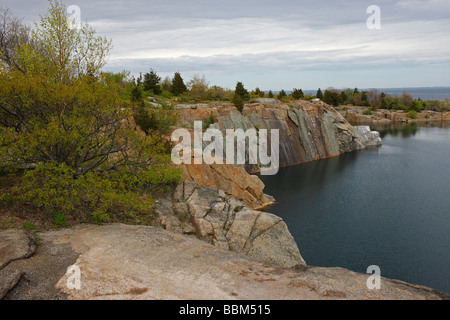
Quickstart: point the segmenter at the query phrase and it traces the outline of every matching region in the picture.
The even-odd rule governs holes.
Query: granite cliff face
[[[254,129],[258,132],[262,129],[279,129],[279,166],[284,167],[339,155],[343,153],[368,147],[382,145],[377,133],[364,128],[364,132],[350,125],[344,117],[332,107],[322,102],[296,101],[286,104],[274,99],[257,99],[255,103],[245,104],[242,114],[233,105],[225,103],[215,103],[178,106],[179,119],[178,126],[192,130],[194,122],[200,120],[204,122],[212,117],[215,121],[208,127],[218,129],[225,135],[227,129]],[[264,185],[258,177],[251,174],[261,172],[258,164],[235,165],[231,164],[182,164],[185,180],[194,181],[197,185],[224,191],[245,203],[248,207],[258,210],[273,203],[273,199],[263,193]]]
[[[280,167],[284,167],[330,157],[366,147],[366,142],[359,136],[355,134],[354,129],[341,114],[332,107],[322,102],[293,101],[287,105],[275,99],[257,99],[255,103],[245,104],[242,114],[233,106],[229,104],[220,103],[189,105],[178,105],[178,111],[180,116],[179,125],[183,127],[192,128],[195,120],[205,121],[212,115],[216,122],[209,127],[220,129],[225,135],[225,129],[258,129],[279,129],[280,153],[279,161]],[[260,168],[256,165],[246,165],[245,170],[250,173],[258,173]]]

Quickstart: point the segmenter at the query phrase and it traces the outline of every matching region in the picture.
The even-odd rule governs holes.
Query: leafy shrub
[[[169,142],[161,135],[173,122],[173,109],[169,104],[152,110],[149,128],[157,128],[158,132],[149,131],[149,136],[140,135],[128,122],[133,115],[132,108],[147,107],[139,90],[130,90],[131,102],[123,98],[124,87],[100,70],[104,63],[110,44],[104,39],[95,37],[92,29],[84,27],[79,31],[69,28],[67,12],[58,1],[50,1],[50,9],[37,26],[33,34],[33,42],[17,49],[22,70],[17,70],[15,66],[0,67],[0,172],[14,176],[18,182],[0,194],[1,206],[20,204],[45,212],[55,224],[63,225],[71,217],[99,221],[132,220],[139,216],[144,217],[150,213],[151,198],[148,193],[152,186],[175,183],[181,180],[181,172],[171,165]],[[57,57],[62,52],[68,55],[56,65],[51,57]]]
[[[411,119],[416,119],[417,117],[417,111],[413,110],[411,110],[407,113],[407,117]]]
[[[237,94],[235,94],[232,101],[235,106],[236,106],[239,111],[240,112],[242,113],[244,105],[244,102],[241,97]]]
[[[211,113],[210,115],[203,123],[203,128],[205,129],[209,128],[210,125],[215,123],[216,119]]]

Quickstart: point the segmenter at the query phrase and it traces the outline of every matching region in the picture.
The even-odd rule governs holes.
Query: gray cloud
[[[195,73],[205,74],[207,78],[217,79],[219,85],[233,85],[232,76],[278,90],[281,83],[306,83],[315,79],[311,86],[328,86],[328,82],[351,83],[356,75],[368,75],[364,80],[371,87],[370,81],[387,81],[382,87],[407,85],[411,79],[402,79],[401,74],[409,75],[414,69],[421,73],[422,85],[450,85],[450,75],[444,76],[441,70],[450,66],[448,55],[450,47],[450,38],[447,31],[450,24],[450,5],[448,0],[379,0],[375,2],[363,0],[307,1],[283,0],[279,1],[259,0],[244,1],[188,0],[147,1],[139,0],[130,1],[114,0],[106,1],[66,0],[66,5],[76,4],[81,7],[82,21],[88,21],[100,33],[113,40],[114,47],[108,68],[112,70],[128,69],[135,73],[153,68],[164,74],[180,71],[189,76]],[[47,0],[4,0],[5,4],[28,21],[36,20],[47,8]],[[366,26],[367,6],[376,4],[381,7],[382,30],[368,30]],[[384,70],[375,72],[379,80],[374,75],[374,70]]]

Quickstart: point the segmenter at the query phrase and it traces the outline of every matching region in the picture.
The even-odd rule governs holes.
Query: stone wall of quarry
[[[295,101],[286,104],[274,99],[257,99],[255,103],[246,104],[241,114],[232,104],[222,102],[218,103],[187,105],[178,105],[177,110],[179,114],[178,126],[193,131],[194,121],[206,121],[212,116],[215,122],[208,127],[220,129],[225,137],[226,129],[257,129],[255,130],[267,129],[269,138],[271,129],[279,129],[279,167],[285,167],[339,155],[343,153],[365,148],[365,147],[381,145],[381,141],[376,132],[371,132],[367,127],[362,131],[352,125],[334,108],[322,102]],[[254,175],[260,172],[260,167],[256,164],[237,165],[229,164],[193,164],[182,164],[185,180],[195,181],[198,186],[222,190],[240,200],[253,209],[259,210],[264,207],[273,203],[273,198],[263,193],[264,185],[260,179]]]
[[[212,115],[216,121],[211,127],[220,129],[225,136],[225,129],[257,129],[279,129],[280,152],[280,167],[284,167],[304,163],[310,161],[336,156],[342,153],[364,148],[366,143],[354,134],[354,129],[344,117],[332,107],[322,102],[294,101],[286,104],[274,99],[257,99],[255,103],[250,103],[245,105],[241,114],[232,104],[218,103],[187,105],[178,105],[178,111],[180,116],[178,125],[187,128],[192,128],[195,120],[205,121]],[[258,166],[247,165],[246,170],[251,173],[257,173],[259,170]]]

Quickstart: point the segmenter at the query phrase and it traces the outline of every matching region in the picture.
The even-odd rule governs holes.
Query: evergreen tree
[[[335,106],[338,106],[341,100],[341,97],[338,91],[332,89],[330,90],[325,90],[324,94],[323,95],[323,101],[328,104]]]
[[[293,99],[298,100],[303,98],[304,97],[304,93],[303,93],[302,89],[298,89],[294,88],[291,95],[292,95]]]
[[[260,97],[264,97],[264,92],[259,89],[261,88],[257,87],[255,90],[255,95]]]
[[[273,98],[273,94],[271,90],[269,90],[268,95],[269,98]]]
[[[171,91],[172,81],[169,76],[166,76],[164,80],[162,81],[161,86],[162,90],[165,91],[169,91],[169,92]]]
[[[242,98],[236,93],[235,93],[232,101],[233,103],[242,114],[242,111],[244,106],[244,102]]]
[[[187,91],[187,88],[179,72],[176,72],[174,75],[172,82],[171,91],[174,95],[178,96]]]
[[[247,90],[245,89],[243,84],[241,83],[243,82],[237,82],[235,90],[235,94],[239,95],[242,100],[244,101],[248,101],[250,98],[250,96]]]
[[[316,93],[316,98],[321,99],[322,101],[323,97],[323,94],[320,88],[319,88]]]
[[[143,102],[143,96],[141,87],[136,85],[131,92],[131,100],[134,102],[140,103]]]
[[[160,84],[161,78],[155,73],[153,69],[151,69],[150,72],[145,74],[143,83],[145,92],[146,91],[151,91],[155,94],[157,95],[161,94],[161,89]]]
[[[368,92],[364,91],[361,94],[361,105],[364,106],[369,106],[369,103],[367,93]]]
[[[340,102],[344,104],[348,103],[347,102],[348,97],[345,91],[342,91],[340,95]]]
[[[278,99],[280,99],[280,100],[287,96],[286,92],[282,89],[279,93],[278,95]]]

